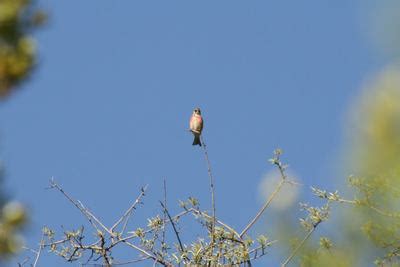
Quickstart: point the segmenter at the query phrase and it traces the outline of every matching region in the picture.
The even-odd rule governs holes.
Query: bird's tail
[[[192,145],[197,145],[201,146],[201,144],[200,135],[194,135],[194,140]]]

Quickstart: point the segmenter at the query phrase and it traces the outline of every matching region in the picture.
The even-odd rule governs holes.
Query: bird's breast
[[[200,131],[201,131],[202,125],[203,122],[201,117],[199,116],[192,116],[191,120],[190,121],[190,126],[191,130]]]

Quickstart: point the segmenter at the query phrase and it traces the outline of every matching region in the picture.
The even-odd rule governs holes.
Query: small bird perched
[[[197,145],[201,146],[201,142],[200,137],[203,127],[203,120],[201,114],[201,112],[199,108],[195,108],[191,117],[190,122],[190,130],[193,134],[194,136],[194,140],[192,145]]]

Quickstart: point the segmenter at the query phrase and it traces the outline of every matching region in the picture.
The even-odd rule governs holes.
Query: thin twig
[[[209,159],[207,148],[206,144],[205,144],[203,136],[200,136],[202,145],[204,150],[205,157],[207,165],[209,177],[211,195],[212,213],[211,235],[211,251],[213,251],[213,247],[215,242],[215,232],[216,216],[215,197],[214,180],[211,169],[211,165]]]
[[[151,254],[145,250],[127,241],[121,241],[123,242],[129,246],[139,251],[150,258],[156,261],[165,266],[171,266],[173,265]]]
[[[276,188],[270,196],[263,206],[256,215],[251,221],[244,229],[241,233],[240,235],[241,239],[246,233],[256,222],[263,213],[267,207],[271,204],[272,201],[279,192],[286,180],[282,179],[281,180]]]
[[[24,246],[23,246],[20,248],[31,251],[32,253],[37,254],[37,251],[31,248]]]
[[[83,205],[80,201],[76,201],[65,192],[53,179],[50,180],[51,186],[51,188],[55,188],[59,190],[70,202],[80,210],[82,214],[86,216],[88,220],[96,230],[100,230],[94,222],[95,221],[100,226],[107,232],[111,235],[113,235],[113,233],[106,227],[102,224],[100,220],[99,220],[86,208]]]
[[[126,218],[128,220],[132,212],[140,202],[142,197],[145,195],[145,192],[148,186],[147,184],[146,186],[142,188],[140,193],[139,195],[134,202],[126,211],[116,222],[110,229],[112,233],[116,227]],[[122,229],[122,234],[123,232],[125,229]],[[126,227],[126,223],[125,226],[124,228]]]
[[[136,232],[127,232],[132,235],[122,238],[119,239],[110,246],[110,248],[116,245],[120,242],[126,241],[137,237],[138,236],[134,233]],[[183,211],[173,217],[172,216],[172,221],[177,219],[185,215],[186,215],[191,212],[190,210],[187,210]],[[142,233],[146,234],[152,231],[153,230],[150,229],[146,230]],[[166,222],[167,223],[171,222],[170,218],[169,220],[168,218]]]
[[[256,253],[258,252],[256,251],[265,249],[275,243],[279,241],[278,240],[274,240],[267,243],[263,246],[259,246],[253,249],[248,252],[248,253],[250,257],[250,254],[254,253],[254,256],[251,257],[250,260],[255,260],[265,255],[265,252],[262,251],[261,255]],[[234,266],[240,266],[240,264],[244,264],[245,263],[250,264],[252,263],[248,260],[244,260],[237,263],[231,265]]]
[[[78,200],[79,201],[77,201],[88,215],[102,227],[100,228],[102,228],[108,233],[112,236],[115,236],[115,233],[111,232],[95,215],[87,208],[84,206],[82,202]]]
[[[260,249],[262,249],[262,247],[266,248],[279,241],[277,240],[273,240],[269,242],[267,242],[264,246],[260,246],[253,249],[248,252],[250,254],[254,253],[255,252]]]
[[[340,198],[336,201],[340,203],[353,204],[353,205],[357,204],[357,202],[353,200],[349,200]]]
[[[167,215],[170,221],[176,236],[179,243],[180,249],[182,253],[185,251],[182,243],[178,232],[177,230],[174,222],[168,211],[162,202],[160,200],[160,203]]]
[[[123,262],[114,262],[113,261],[112,266],[119,266],[131,264],[137,263],[148,259],[151,257],[143,257],[145,258],[141,258],[127,261]],[[81,266],[96,266],[98,267],[103,266],[107,266],[107,265],[95,263],[81,263]]]
[[[317,227],[322,221],[321,220],[317,222],[316,222],[311,229],[303,239],[292,252],[286,260],[282,263],[281,267],[285,267],[292,259],[295,256],[298,251],[310,237]]]
[[[26,257],[21,263],[19,261],[18,266],[20,267],[24,266],[30,259],[30,257]]]
[[[55,182],[53,178],[51,178],[50,183],[50,188],[55,188],[59,190],[72,204],[78,208],[85,217],[87,217],[88,220],[96,230],[99,230],[97,226],[92,220],[92,219],[82,207],[73,199]]]
[[[341,198],[335,200],[340,203],[344,203],[354,205],[361,205],[371,209],[372,210],[379,214],[383,216],[394,218],[399,218],[400,216],[400,214],[395,212],[388,212],[376,207],[372,205],[368,205],[366,204],[360,203],[354,200],[349,200]]]
[[[35,260],[32,266],[35,267],[36,267],[40,257],[42,249],[43,249],[44,243],[44,233],[42,233],[42,237],[40,242],[38,251],[37,251]]]
[[[217,223],[224,227],[228,230],[235,234],[240,240],[241,238],[238,232],[231,227],[225,223],[217,219],[216,222]],[[212,217],[206,213],[194,208],[190,208],[187,210],[197,214],[209,218],[207,219],[212,219]]]
[[[161,247],[163,252],[166,253],[167,253],[167,247],[165,246],[166,230],[167,212],[167,192],[166,183],[166,179],[163,180],[164,198],[164,206],[165,208],[163,210],[163,218],[162,235],[162,240]]]

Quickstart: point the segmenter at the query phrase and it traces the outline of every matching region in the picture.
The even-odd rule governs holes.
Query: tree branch
[[[214,179],[212,174],[211,165],[209,159],[207,148],[206,144],[205,144],[203,136],[200,136],[204,151],[206,161],[208,170],[210,186],[211,195],[212,213],[211,235],[211,251],[213,251],[213,247],[215,242],[215,233],[216,215],[215,198]]]
[[[140,202],[143,197],[148,186],[147,184],[146,186],[142,188],[140,193],[139,195],[134,202],[126,211],[115,223],[110,229],[111,232],[114,232],[114,230],[125,218],[127,219],[126,222],[127,222],[132,212]],[[124,226],[121,232],[122,233],[123,233],[126,227],[126,224],[124,224]]]
[[[298,251],[310,237],[315,230],[316,228],[322,221],[321,220],[316,223],[315,223],[311,229],[303,239],[292,252],[288,257],[282,264],[281,267],[285,267],[292,259],[296,254]]]

